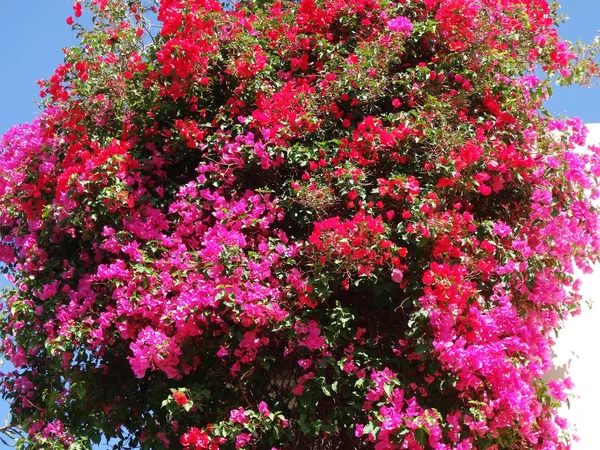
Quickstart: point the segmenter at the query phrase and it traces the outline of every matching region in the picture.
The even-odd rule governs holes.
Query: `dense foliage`
[[[14,285],[5,290],[1,323],[2,349],[16,369],[3,377],[3,394],[12,403],[12,425],[23,430],[18,449],[86,449],[107,436],[120,449],[377,449],[566,449],[571,444],[565,421],[556,415],[569,382],[546,382],[541,378],[550,367],[554,331],[580,304],[574,270],[588,270],[600,247],[596,181],[600,171],[600,150],[574,151],[585,140],[585,129],[578,119],[554,119],[542,108],[554,77],[566,83],[585,81],[597,71],[591,49],[573,47],[558,36],[556,7],[543,0],[248,0],[226,5],[214,0],[94,0],[76,4],[67,22],[81,34],[81,46],[65,50],[65,61],[48,80],[41,82],[43,109],[36,122],[11,129],[0,143],[0,256]],[[76,22],[82,13],[93,17],[89,31]]]

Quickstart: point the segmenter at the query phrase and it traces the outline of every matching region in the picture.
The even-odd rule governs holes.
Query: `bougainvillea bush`
[[[568,449],[571,441],[568,425],[557,414],[570,382],[546,382],[555,330],[581,306],[575,270],[589,271],[600,247],[598,212],[591,202],[599,196],[600,149],[574,150],[585,141],[585,127],[576,119],[554,119],[542,108],[554,82],[585,82],[595,76],[594,48],[575,47],[557,35],[557,7],[542,0],[245,0],[231,4],[210,0],[93,0],[76,4],[67,22],[81,35],[81,45],[65,50],[65,60],[41,86],[42,108],[37,121],[11,129],[0,142],[0,255],[13,285],[5,290],[1,324],[2,350],[16,369],[3,375],[3,395],[12,405],[12,427],[22,430],[18,449],[88,449],[106,437],[114,448],[212,450]]]

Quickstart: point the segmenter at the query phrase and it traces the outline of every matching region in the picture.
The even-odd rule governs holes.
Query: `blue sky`
[[[600,123],[600,86],[589,88],[580,87],[554,88],[554,96],[545,105],[552,114],[562,114],[568,116],[578,116],[586,123]],[[568,15],[570,19],[559,27],[560,36],[572,42],[582,41],[589,44],[599,32],[600,26],[600,0],[561,0],[561,13]]]
[[[71,0],[16,0],[18,1],[3,1],[0,17],[0,59],[2,66],[0,70],[0,135],[7,131],[11,126],[30,121],[36,117],[38,109],[35,102],[39,99],[39,89],[35,80],[46,78],[51,75],[54,69],[62,60],[61,48],[76,44],[75,38],[65,20],[72,12]],[[8,406],[0,399],[0,426],[4,425],[8,412]],[[0,442],[0,450],[7,450],[11,448],[6,446]],[[0,370],[7,371],[9,367],[6,363]]]
[[[0,73],[0,134],[4,133],[10,126],[30,121],[37,115],[37,107],[35,103],[39,98],[39,89],[35,80],[47,78],[62,60],[61,48],[72,45],[76,43],[70,27],[65,23],[65,18],[72,14],[71,2],[67,0],[20,0],[3,2],[0,18],[0,59],[2,66]]]
[[[10,1],[4,0],[0,17],[0,60],[2,64],[0,71],[0,135],[16,124],[32,121],[37,114],[37,105],[39,88],[36,84],[37,79],[47,78],[62,60],[61,48],[75,44],[76,40],[65,20],[72,12],[70,0],[24,0]],[[555,96],[545,105],[552,113],[580,117],[585,123],[600,122],[600,87],[590,88],[572,88],[555,88]],[[595,37],[600,26],[600,0],[563,0],[562,12],[570,16],[570,20],[560,28],[560,34],[568,40],[589,42]],[[7,411],[6,406],[0,403],[0,425],[3,424]],[[7,450],[0,442],[0,450]]]

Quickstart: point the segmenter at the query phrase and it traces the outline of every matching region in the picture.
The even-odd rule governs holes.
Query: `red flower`
[[[172,396],[175,400],[177,404],[181,406],[186,404],[190,401],[189,400],[186,395],[182,392],[178,391],[174,391],[176,392],[173,392]]]
[[[478,188],[479,192],[485,196],[487,196],[491,194],[492,189],[488,186],[484,184],[480,184]]]
[[[80,2],[76,2],[73,6],[74,14],[77,17],[81,17],[82,13],[82,6]]]
[[[211,443],[210,439],[207,434],[203,431],[193,426],[190,430],[181,437],[180,442],[183,446],[192,446],[196,450],[206,450],[211,449]]]

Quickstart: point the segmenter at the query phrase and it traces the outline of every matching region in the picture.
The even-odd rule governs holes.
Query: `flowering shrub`
[[[109,437],[118,448],[211,450],[424,449],[567,449],[571,438],[566,423],[556,414],[570,382],[546,382],[541,378],[551,366],[552,335],[566,317],[580,310],[574,269],[589,271],[600,247],[598,212],[591,202],[599,196],[600,149],[574,150],[585,141],[585,127],[576,119],[555,120],[542,109],[552,81],[584,82],[595,74],[594,47],[577,52],[557,35],[555,10],[544,0],[245,0],[231,4],[210,0],[93,0],[76,3],[68,21],[81,35],[81,46],[65,50],[65,61],[41,87],[44,108],[36,122],[11,129],[0,141],[0,256],[14,285],[5,290],[1,324],[2,350],[16,368],[3,376],[3,394],[11,402],[13,426],[23,429],[19,449],[82,449]],[[78,24],[82,13],[94,15],[90,31]]]

